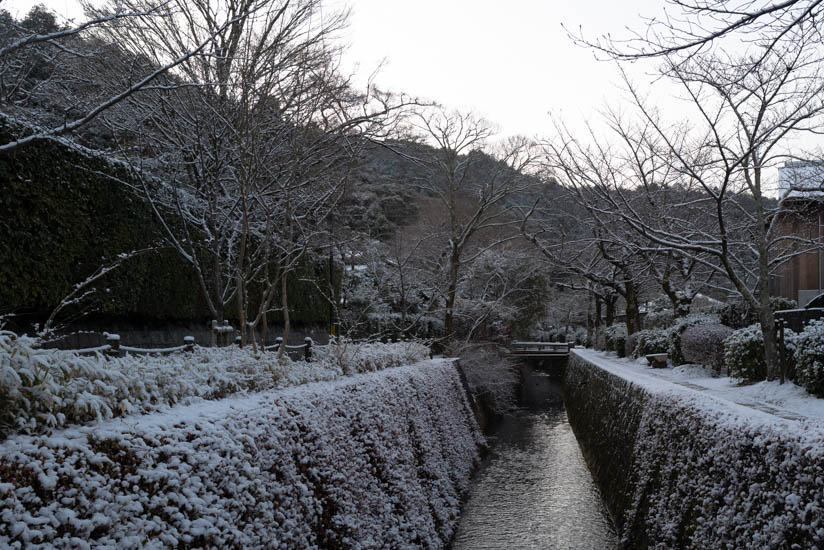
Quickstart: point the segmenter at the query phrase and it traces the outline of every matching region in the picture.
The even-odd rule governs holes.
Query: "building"
[[[772,254],[785,255],[791,257],[779,267],[771,281],[771,294],[796,300],[801,308],[824,291],[824,260],[822,246],[824,231],[824,162],[788,161],[779,170],[779,209],[777,223],[777,236],[787,237],[779,242]]]

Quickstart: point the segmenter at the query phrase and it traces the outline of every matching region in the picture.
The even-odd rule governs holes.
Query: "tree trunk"
[[[287,285],[287,273],[282,273],[281,278],[281,303],[283,319],[283,323],[282,344],[279,348],[278,353],[278,360],[284,357],[290,330],[290,319],[288,306]]]
[[[617,295],[609,295],[604,298],[605,304],[605,325],[608,327],[614,324],[615,312],[615,307],[617,300]]]
[[[634,284],[628,281],[625,288],[626,292],[625,300],[626,302],[626,319],[627,335],[634,334],[640,330],[640,317],[638,297]]]
[[[446,306],[444,324],[444,339],[447,344],[452,341],[453,336],[454,308],[456,296],[459,262],[458,252],[453,249],[450,259],[450,267],[446,302]]]

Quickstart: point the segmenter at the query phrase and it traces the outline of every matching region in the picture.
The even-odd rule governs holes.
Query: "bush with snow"
[[[483,441],[454,364],[448,361],[431,361],[422,364],[311,385],[174,408],[167,412],[67,429],[49,436],[15,436],[0,444],[0,548],[137,548],[141,547],[206,548],[443,548],[455,532],[461,502]]]
[[[636,342],[633,352],[633,357],[643,357],[649,354],[663,353],[667,353],[669,344],[667,331],[659,329],[649,329],[640,331],[634,335]]]
[[[486,409],[497,415],[502,415],[512,411],[517,406],[517,388],[520,381],[520,377],[517,366],[508,358],[501,355],[497,349],[484,346],[471,346],[461,350],[459,361],[470,391],[483,405]]]
[[[256,354],[248,347],[196,348],[192,354],[183,352],[162,356],[127,356],[110,359],[101,355],[83,356],[64,351],[39,349],[37,340],[0,330],[0,440],[15,432],[34,433],[61,426],[151,411],[181,403],[188,403],[201,399],[213,400],[239,392],[253,392],[337,378],[344,373],[362,372],[417,362],[430,356],[428,348],[417,342],[386,344],[357,344],[346,342],[339,346],[320,346],[313,348],[315,357],[312,362],[278,361],[276,353]]]
[[[673,309],[662,309],[648,312],[644,319],[644,325],[649,329],[665,329],[672,325],[675,319],[675,315]]]
[[[724,350],[725,364],[731,377],[745,381],[752,382],[766,379],[767,369],[764,354],[764,344],[763,335],[760,324],[756,323],[747,327],[736,330],[727,338],[724,344]]]
[[[605,329],[605,343],[607,351],[615,351],[619,357],[623,357],[625,354],[625,348],[627,336],[626,324],[617,323],[610,326]]]
[[[719,324],[719,316],[698,313],[689,315],[677,319],[674,325],[670,328],[668,337],[669,343],[668,348],[669,358],[673,366],[680,365],[686,363],[681,347],[681,336],[686,329],[693,326],[702,325]]]
[[[743,328],[759,322],[758,311],[752,308],[748,302],[739,299],[725,304],[720,308],[720,322],[735,329]],[[770,307],[773,312],[780,310],[793,309],[797,307],[796,301],[782,297],[770,297]]]
[[[731,328],[721,324],[703,324],[687,327],[681,334],[681,350],[683,357],[686,362],[712,367],[716,373],[720,373],[725,363],[725,351],[724,344],[726,339],[734,332]]]
[[[811,393],[824,397],[824,321],[818,320],[813,320],[805,327],[803,331],[793,338],[796,380]],[[787,335],[785,330],[785,340]]]

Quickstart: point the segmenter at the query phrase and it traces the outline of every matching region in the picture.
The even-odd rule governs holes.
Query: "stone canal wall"
[[[626,375],[590,350],[574,351],[570,356],[565,381],[565,400],[570,421],[615,522],[624,548],[824,548],[824,433],[819,426],[806,425],[801,421],[786,420],[660,380],[635,374]]]
[[[0,444],[0,548],[104,547],[113,548],[169,547],[178,548],[439,548],[451,539],[457,524],[462,496],[466,490],[483,441],[453,361],[437,360],[328,382],[172,408],[167,412],[133,416],[38,436],[15,436]]]

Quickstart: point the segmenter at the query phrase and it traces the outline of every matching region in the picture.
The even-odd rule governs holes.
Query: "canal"
[[[617,538],[597,487],[587,467],[565,412],[560,381],[537,369],[524,365],[521,369],[523,382],[520,392],[520,407],[516,413],[500,421],[489,436],[491,451],[475,476],[452,546],[452,550],[503,549],[609,549],[617,547]]]

